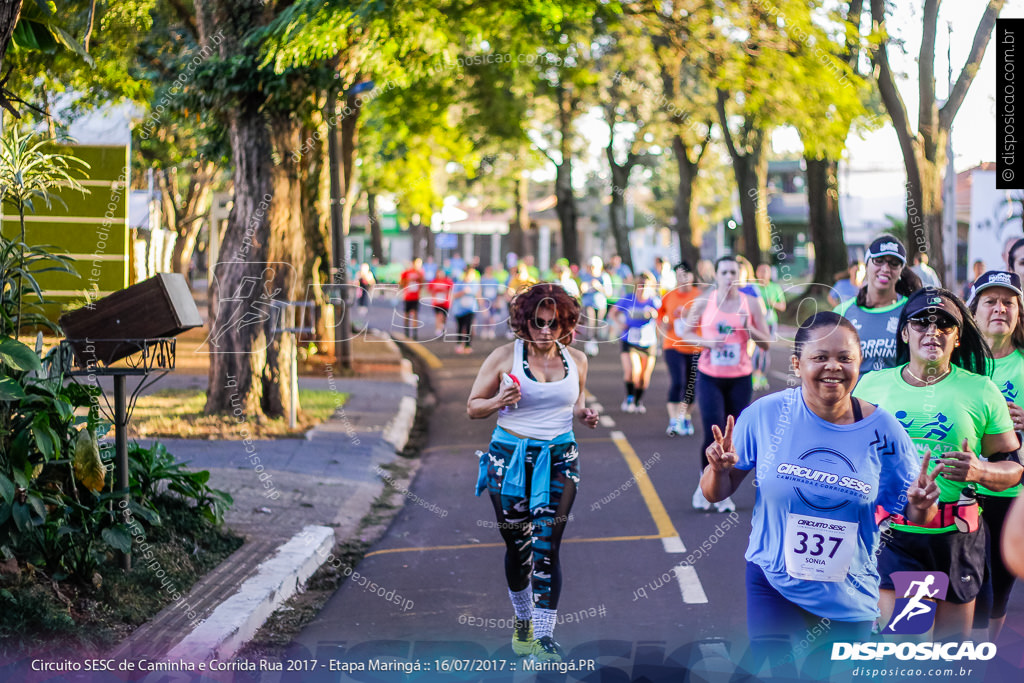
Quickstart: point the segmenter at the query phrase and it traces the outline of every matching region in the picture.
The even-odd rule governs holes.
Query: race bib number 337
[[[857,546],[858,523],[788,513],[785,538],[785,557],[787,573],[795,579],[836,582],[845,580]]]

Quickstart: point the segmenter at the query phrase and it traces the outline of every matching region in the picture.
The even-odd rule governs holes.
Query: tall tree
[[[196,83],[206,104],[224,121],[230,143],[233,172],[233,205],[223,237],[217,274],[210,286],[211,356],[206,411],[221,414],[240,408],[248,415],[281,416],[292,399],[287,379],[288,337],[273,333],[280,322],[273,301],[294,301],[304,254],[300,199],[301,186],[294,152],[301,148],[301,122],[294,114],[307,86],[308,72],[287,69],[280,73],[264,63],[262,38],[275,13],[275,5],[257,0],[196,0],[199,41],[218,55],[205,63]]]
[[[722,39],[716,33],[713,20],[715,8],[708,3],[675,3],[643,2],[636,9],[636,16],[643,24],[658,66],[658,76],[649,95],[660,104],[655,114],[665,122],[665,137],[669,138],[678,177],[673,210],[674,227],[679,238],[680,258],[695,265],[700,256],[699,245],[701,241],[697,211],[699,205],[698,186],[702,168],[712,143],[712,123],[717,117],[717,93],[712,80],[712,57],[722,51]]]
[[[864,0],[848,0],[844,13],[825,15],[820,7],[799,3],[788,5],[784,31],[794,63],[795,88],[800,98],[799,105],[791,108],[785,120],[797,129],[803,143],[809,214],[808,218],[810,238],[814,248],[814,277],[811,287],[819,291],[831,285],[835,273],[846,270],[848,257],[839,208],[839,180],[838,167],[852,124],[869,116],[865,104],[872,96],[870,86],[859,73],[862,38],[861,28]]]
[[[609,168],[611,183],[609,194],[609,222],[617,252],[632,270],[633,266],[628,232],[626,204],[630,197],[630,177],[637,166],[649,164],[652,156],[659,148],[654,144],[658,101],[650,95],[657,90],[658,69],[650,43],[642,33],[642,27],[631,21],[617,22],[608,35],[598,37],[601,48],[597,63],[600,68],[598,86],[600,90],[601,111],[609,132],[605,153]]]
[[[918,110],[917,133],[913,131],[905,104],[899,92],[889,59],[888,46],[893,39],[886,29],[886,0],[871,0],[871,14],[874,30],[882,35],[873,53],[876,77],[882,100],[896,131],[907,172],[907,230],[908,250],[929,252],[931,266],[948,281],[946,262],[943,249],[942,212],[943,208],[942,183],[946,158],[946,147],[952,123],[978,71],[997,19],[1006,0],[989,0],[978,23],[970,52],[944,104],[939,108],[936,97],[934,64],[937,22],[941,0],[925,0],[922,15],[921,43],[918,58]]]

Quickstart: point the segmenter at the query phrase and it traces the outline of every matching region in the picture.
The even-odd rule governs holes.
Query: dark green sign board
[[[41,273],[37,279],[47,299],[67,308],[84,302],[88,291],[93,300],[129,286],[129,244],[128,211],[130,187],[129,182],[129,148],[124,145],[71,145],[57,147],[54,151],[79,158],[90,165],[79,181],[87,193],[64,188],[56,193],[62,201],[53,201],[49,207],[40,201],[34,202],[35,211],[26,214],[26,243],[35,246],[46,246],[52,251],[74,258],[77,276],[60,273]],[[3,235],[9,239],[17,237],[19,230],[18,215],[5,205],[2,226]]]

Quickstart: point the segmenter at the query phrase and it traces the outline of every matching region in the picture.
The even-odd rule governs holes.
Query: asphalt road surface
[[[473,355],[456,355],[454,342],[438,339],[420,343],[440,361],[431,374],[437,399],[420,468],[402,512],[319,615],[297,638],[293,656],[329,665],[314,674],[294,672],[282,681],[487,680],[630,681],[730,681],[743,667],[747,650],[743,555],[748,541],[755,490],[747,481],[734,498],[739,510],[734,514],[694,511],[690,499],[698,481],[700,426],[693,437],[666,437],[667,370],[659,357],[652,386],[645,395],[647,414],[626,414],[618,409],[624,395],[618,343],[602,343],[599,355],[591,359],[587,390],[603,418],[594,431],[578,423],[575,429],[581,452],[581,481],[561,552],[563,583],[555,638],[583,671],[535,673],[512,655],[510,645],[512,612],[503,575],[503,549],[488,498],[474,496],[478,449],[485,450],[496,419],[470,420],[464,410],[470,387],[486,354],[507,339],[475,340]],[[1017,587],[997,655],[993,661],[944,663],[884,660],[894,675],[886,677],[864,671],[830,680],[912,680],[930,676],[959,681],[1024,681],[1024,590]],[[772,350],[771,392],[786,388],[789,347],[778,343]],[[374,326],[389,328],[393,310],[380,301],[370,314]],[[364,670],[384,663],[416,669],[408,674]],[[811,648],[821,632],[808,631],[806,647]]]

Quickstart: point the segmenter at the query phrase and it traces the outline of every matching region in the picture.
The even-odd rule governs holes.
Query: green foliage
[[[59,18],[56,3],[49,0],[29,0],[22,5],[20,15],[12,36],[13,52],[20,50],[42,53],[50,57],[63,48],[71,52],[91,66],[96,65],[83,46],[76,41]]]
[[[165,489],[176,494],[188,502],[205,518],[218,526],[223,522],[224,514],[234,501],[228,493],[208,486],[210,471],[190,471],[184,463],[178,463],[160,442],[154,442],[153,446],[147,449],[134,442],[129,447],[129,455],[131,478],[131,492],[133,500],[151,504]]]
[[[41,572],[26,566],[19,575],[3,575],[0,582],[0,655],[9,659],[31,652],[37,652],[42,642],[52,651],[108,650],[124,639],[125,626],[145,623],[178,595],[185,594],[196,581],[241,545],[242,539],[214,526],[200,516],[180,497],[163,495],[154,500],[160,525],[152,525],[143,519],[145,546],[137,540],[132,571],[126,572],[114,563],[101,564],[89,583],[54,582]],[[141,519],[140,511],[134,511],[135,519]]]

